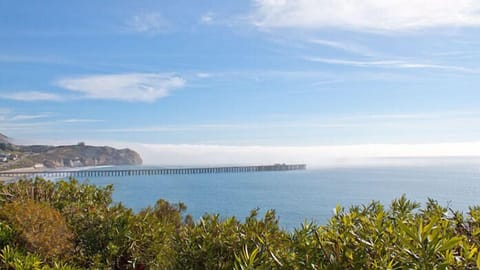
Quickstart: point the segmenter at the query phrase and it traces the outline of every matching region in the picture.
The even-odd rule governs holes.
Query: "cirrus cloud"
[[[408,1],[402,0],[340,0],[255,0],[255,9],[253,17],[254,24],[261,27],[280,27],[313,28],[331,27],[347,29],[373,31],[400,31],[433,27],[458,26],[480,26],[480,1],[474,0],[412,0]]]
[[[57,85],[65,89],[81,93],[87,98],[113,100],[129,101],[152,102],[169,95],[172,90],[184,87],[186,81],[182,78],[171,74],[141,73],[128,73],[126,74],[94,75],[79,77],[62,79],[56,82]]]
[[[127,23],[129,29],[135,32],[141,33],[145,33],[154,34],[166,31],[170,27],[170,23],[159,13],[148,13],[142,12],[132,17]]]
[[[214,14],[211,12],[210,12],[203,14],[200,18],[200,22],[204,24],[212,24],[214,21]]]
[[[18,101],[61,101],[65,99],[56,94],[52,93],[36,91],[19,91],[21,92],[1,93],[0,94],[0,99],[6,99]]]
[[[352,60],[337,59],[333,58],[309,57],[304,58],[309,61],[335,65],[342,65],[356,67],[367,67],[388,68],[411,69],[433,69],[449,71],[454,71],[468,73],[478,73],[479,70],[461,66],[445,65],[422,63],[409,62],[401,60],[378,60],[374,61]]]

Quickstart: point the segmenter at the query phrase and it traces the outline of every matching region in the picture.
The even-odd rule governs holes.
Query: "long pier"
[[[32,178],[37,176],[49,178],[76,177],[112,177],[135,176],[169,175],[205,174],[230,173],[264,172],[269,171],[281,171],[304,170],[306,169],[306,164],[276,164],[272,165],[248,166],[218,167],[188,168],[154,168],[120,169],[102,169],[80,170],[63,170],[29,171],[0,171],[0,177],[28,178]]]

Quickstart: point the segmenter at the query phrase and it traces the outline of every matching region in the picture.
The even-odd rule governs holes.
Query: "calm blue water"
[[[473,165],[458,165],[426,166],[424,167],[398,167],[342,168],[284,172],[272,172],[224,174],[113,177],[91,178],[90,182],[98,185],[113,184],[115,188],[114,200],[134,209],[138,210],[155,203],[157,199],[162,198],[172,202],[184,202],[188,207],[187,212],[197,218],[206,213],[218,213],[222,216],[235,216],[242,219],[249,214],[250,209],[258,207],[262,210],[276,209],[282,227],[289,229],[297,227],[305,220],[313,220],[323,224],[327,221],[336,205],[348,206],[377,200],[388,204],[393,199],[405,194],[411,199],[424,203],[428,197],[434,198],[444,205],[448,205],[455,209],[466,211],[470,205],[480,204],[480,167]]]

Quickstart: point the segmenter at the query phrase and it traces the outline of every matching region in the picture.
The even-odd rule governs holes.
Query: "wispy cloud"
[[[73,119],[68,119],[62,120],[62,122],[67,123],[91,123],[104,122],[104,120],[96,119],[89,119],[75,118],[71,118]]]
[[[33,120],[50,117],[52,115],[49,113],[43,113],[39,114],[19,114],[12,117],[8,120],[15,121],[22,121]]]
[[[480,112],[458,111],[447,111],[445,112],[412,112],[385,114],[361,114],[339,115],[329,117],[316,115],[281,115],[277,117],[272,117],[252,123],[204,123],[180,125],[163,125],[143,126],[119,128],[102,128],[91,130],[93,132],[120,133],[147,133],[170,132],[223,131],[264,130],[291,129],[334,129],[357,128],[377,126],[391,126],[393,123],[401,125],[407,125],[413,123],[422,123],[434,121],[453,121],[474,120],[479,118]]]
[[[274,27],[317,28],[330,27],[366,31],[399,31],[435,27],[480,26],[480,2],[475,0],[413,0],[409,1],[399,0],[375,0],[353,1],[321,0],[284,0],[280,1],[264,0],[254,0],[255,10],[251,20],[258,26],[270,28]]]
[[[22,131],[27,132],[33,135],[38,134],[41,132],[46,130],[51,131],[53,127],[58,123],[54,121],[39,121],[25,122],[21,122],[7,121],[6,123],[2,123],[2,131],[6,133],[9,133],[18,131]]]
[[[197,78],[209,78],[213,76],[214,75],[210,73],[200,72],[195,74]]]
[[[433,69],[455,71],[471,73],[477,73],[480,71],[478,70],[460,66],[446,65],[433,64],[425,63],[420,63],[410,62],[402,60],[378,60],[374,61],[352,60],[339,59],[333,58],[311,57],[305,57],[305,59],[309,61],[323,63],[325,64],[342,65],[358,67],[369,67],[392,68],[415,69]]]
[[[301,128],[342,128],[359,126],[358,124],[352,123],[309,122],[304,122],[300,123],[296,122],[284,122],[282,123],[248,123],[226,124],[221,123],[217,124],[203,124],[181,125],[169,125],[155,126],[133,127],[122,128],[100,129],[91,130],[94,132],[119,133],[147,133],[170,132],[202,131],[231,131],[261,129],[266,130],[264,129]]]
[[[200,17],[200,22],[204,24],[212,24],[214,21],[214,14],[212,12],[208,12],[204,14]]]
[[[170,28],[170,23],[159,13],[151,13],[143,12],[136,15],[131,18],[127,23],[129,29],[136,32],[154,34],[166,31]]]
[[[20,101],[62,101],[65,99],[64,98],[56,94],[52,93],[36,91],[24,91],[24,92],[2,93],[0,93],[0,99],[6,99]]]
[[[69,62],[60,57],[56,56],[45,56],[23,55],[1,54],[0,55],[0,62],[7,63],[30,63],[51,64],[65,64]]]
[[[375,54],[374,52],[369,49],[355,44],[343,42],[329,40],[321,39],[314,39],[310,40],[311,43],[336,49],[348,52],[365,56],[374,56]]]
[[[126,73],[128,74],[95,75],[72,78],[67,78],[59,80],[56,84],[62,88],[81,93],[87,98],[113,100],[132,101],[151,102],[169,95],[173,90],[184,87],[186,82],[183,78],[170,74],[140,73]]]
[[[0,120],[2,121],[6,120],[10,112],[10,109],[4,108],[0,108]]]
[[[69,129],[78,125],[88,124],[92,123],[103,122],[103,120],[95,119],[83,119],[79,118],[63,119],[54,119],[50,118],[51,114],[47,114],[44,116],[35,118],[35,117],[28,115],[20,115],[11,117],[9,116],[4,117],[3,122],[1,127],[1,131],[8,134],[20,132],[27,134],[33,138],[42,133],[58,133],[58,130],[64,130],[66,124],[69,124]],[[82,131],[84,128],[82,126]],[[1,115],[0,119],[2,119]]]

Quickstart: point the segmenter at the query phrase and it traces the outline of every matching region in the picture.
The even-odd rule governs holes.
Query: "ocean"
[[[282,227],[290,230],[299,226],[304,221],[313,221],[324,225],[332,215],[332,211],[338,204],[345,207],[361,204],[366,204],[374,200],[387,204],[404,194],[410,199],[424,204],[428,198],[433,198],[443,205],[456,210],[467,211],[469,206],[480,205],[480,166],[473,164],[439,164],[425,166],[380,166],[310,169],[303,171],[214,174],[115,177],[101,177],[88,179],[89,182],[98,185],[113,184],[115,189],[113,196],[114,201],[120,202],[136,211],[153,204],[159,199],[165,199],[171,202],[183,202],[188,206],[187,213],[198,219],[205,213],[219,213],[221,217],[234,216],[240,219],[247,217],[251,209],[260,208],[260,213],[270,209],[276,209]]]

